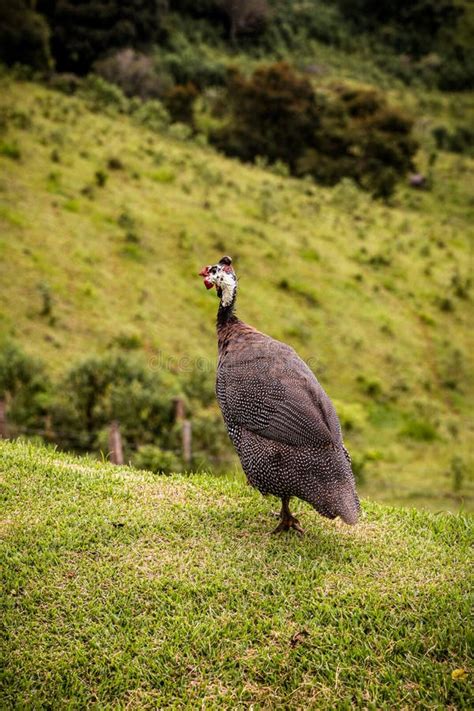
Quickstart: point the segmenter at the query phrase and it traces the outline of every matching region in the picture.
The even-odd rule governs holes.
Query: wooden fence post
[[[109,442],[110,458],[111,462],[118,465],[122,465],[124,461],[123,458],[123,453],[121,436],[118,421],[114,421],[110,424],[109,431]]]
[[[192,429],[191,420],[185,419],[182,423],[182,438],[183,460],[185,464],[189,466],[191,464],[192,456]]]
[[[179,397],[175,397],[173,401],[175,409],[175,422],[181,421],[185,419],[185,407],[184,400]]]
[[[6,411],[6,403],[4,399],[0,399],[0,438],[8,439],[8,431]]]

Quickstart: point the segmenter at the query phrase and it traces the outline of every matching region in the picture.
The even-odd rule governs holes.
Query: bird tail
[[[344,445],[343,447],[342,468],[344,472],[344,484],[340,487],[336,510],[339,517],[348,525],[355,525],[358,521],[360,513],[360,502],[357,494],[354,475],[353,475],[350,456]]]
[[[338,503],[337,514],[347,525],[354,525],[359,521],[360,507],[359,500],[354,488],[351,492],[348,491],[344,496],[343,500]]]

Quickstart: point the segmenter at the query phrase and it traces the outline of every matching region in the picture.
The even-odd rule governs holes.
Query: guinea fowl
[[[215,286],[220,300],[217,317],[218,355],[216,394],[229,435],[236,449],[248,481],[263,494],[271,494],[282,499],[280,522],[274,533],[294,529],[299,533],[304,533],[298,521],[289,511],[290,497],[297,497],[310,503],[320,514],[331,519],[338,516],[349,525],[357,523],[360,507],[349,455],[343,443],[341,429],[333,404],[310,369],[291,347],[260,332],[238,319],[234,312],[237,289],[237,281],[230,257],[225,256],[216,264],[204,267],[200,272],[207,290]]]

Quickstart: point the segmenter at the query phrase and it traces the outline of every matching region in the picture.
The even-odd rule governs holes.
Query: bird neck
[[[218,331],[222,326],[239,321],[235,314],[235,304],[237,292],[236,284],[231,295],[219,289],[218,294],[220,298],[220,302],[217,315],[217,327]]]

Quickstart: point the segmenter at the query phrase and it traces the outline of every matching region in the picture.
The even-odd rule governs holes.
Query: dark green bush
[[[320,129],[316,135],[314,146],[302,159],[299,166],[301,173],[309,172],[320,182],[331,185],[344,177],[352,178],[355,182],[378,197],[388,197],[393,191],[398,180],[413,168],[413,159],[418,147],[412,135],[413,119],[397,109],[388,106],[383,95],[379,91],[348,87],[342,84],[332,87],[333,94],[322,116]]]
[[[196,87],[190,82],[184,85],[176,85],[167,92],[164,97],[164,103],[171,116],[173,122],[179,122],[194,126],[194,115],[193,113],[194,103],[199,93]]]
[[[162,449],[156,445],[149,444],[140,446],[132,459],[132,463],[134,467],[151,471],[158,474],[167,474],[181,471],[182,467],[179,458],[173,452]]]
[[[474,155],[474,129],[467,125],[465,126],[457,126],[453,131],[449,131],[445,126],[438,126],[433,129],[432,133],[437,145],[439,149],[457,153],[465,153],[469,155]]]
[[[71,73],[54,73],[49,79],[49,85],[54,89],[68,95],[73,95],[77,92],[81,85],[81,78]]]
[[[351,44],[351,38],[343,19],[336,4],[321,0],[313,0],[309,2],[293,2],[289,0],[271,0],[272,11],[264,34],[257,38],[259,42],[266,50],[274,52],[276,48],[283,50],[287,48],[299,51],[312,40],[316,40],[328,44],[347,47]]]
[[[309,80],[299,75],[286,62],[260,68],[248,80],[236,70],[230,72],[226,94],[220,103],[222,126],[211,133],[211,140],[224,152],[247,161],[255,161],[261,157],[271,162],[282,161],[289,166],[292,173],[300,176],[309,175],[322,184],[332,185],[344,178],[350,178],[377,197],[391,196],[397,182],[413,169],[413,159],[418,146],[412,135],[413,120],[399,110],[388,105],[383,94],[374,89],[362,89],[340,84],[326,88],[324,94],[316,94]]]
[[[59,381],[53,384],[47,375],[43,364],[24,353],[17,345],[6,342],[0,349],[0,398],[7,401],[7,418],[12,435],[41,436],[63,448],[81,451],[106,451],[108,447],[108,431],[111,421],[119,421],[126,460],[131,456],[135,465],[159,472],[179,471],[182,467],[177,453],[182,450],[182,422],[175,422],[175,395],[183,396],[182,386],[188,401],[187,415],[192,419],[192,438],[193,466],[219,468],[231,460],[232,454],[223,420],[215,405],[214,376],[208,368],[199,368],[186,373],[180,384],[176,378],[153,369],[140,353],[113,351],[103,356],[91,356],[72,366]],[[114,343],[127,351],[135,350],[140,346],[136,336],[121,334]]]
[[[81,97],[85,99],[92,111],[110,113],[127,113],[130,108],[130,103],[122,91],[117,85],[109,83],[101,77],[91,74],[81,83],[80,92]]]
[[[21,159],[21,151],[16,143],[2,142],[0,145],[0,155],[4,156],[11,159],[17,161]]]
[[[133,111],[132,114],[134,121],[152,131],[161,132],[169,126],[170,120],[169,114],[162,102],[156,99],[154,99],[139,104]]]
[[[308,79],[299,75],[286,63],[278,63],[257,69],[251,78],[247,79],[235,68],[229,72],[226,96],[224,102],[229,112],[229,117],[225,126],[215,131],[211,139],[216,146],[228,154],[252,162],[258,156],[263,156],[272,162],[284,161],[294,173],[299,158],[307,147],[312,145],[314,134],[319,124],[320,110],[316,96]]]
[[[141,47],[164,38],[162,23],[169,3],[165,0],[129,0],[121,3],[108,0],[83,0],[79,2],[72,0],[37,0],[37,9],[46,16],[51,26],[52,34],[51,42],[52,50],[59,71],[74,72],[80,75],[86,74],[97,59],[114,49],[125,47]]]
[[[23,350],[13,343],[7,342],[0,348],[0,398],[7,400],[8,414],[8,421],[13,424],[13,431],[18,426],[32,432],[42,432],[51,395],[51,383],[42,363],[34,358],[25,354]]]
[[[380,400],[383,395],[383,388],[382,383],[378,380],[374,378],[367,377],[361,374],[357,376],[356,380],[360,385],[362,391],[368,396],[376,400]]]
[[[58,442],[76,441],[85,447],[94,449],[98,447],[99,432],[114,420],[118,420],[126,447],[133,450],[142,444],[160,442],[164,432],[173,424],[173,410],[171,396],[165,389],[162,380],[158,374],[150,370],[142,358],[112,353],[101,357],[90,357],[72,367],[61,382],[52,409],[53,428],[58,430]]]
[[[226,84],[227,70],[227,65],[220,55],[216,56],[208,51],[208,47],[199,42],[187,37],[178,30],[170,36],[169,46],[165,49],[157,48],[158,64],[163,72],[170,75],[176,84],[185,85],[190,81],[200,90],[210,86],[222,86]]]
[[[51,58],[49,44],[50,31],[43,17],[34,11],[35,3],[28,0],[0,0],[0,60],[9,65],[20,63],[42,70],[47,69],[51,66]]]
[[[98,187],[103,187],[106,185],[108,178],[108,174],[103,170],[100,169],[95,172],[95,182]]]
[[[107,163],[107,167],[111,170],[122,170],[124,169],[124,165],[121,159],[117,157],[113,156],[112,156],[108,159]]]
[[[206,407],[215,402],[215,375],[213,369],[209,368],[209,363],[204,361],[199,365],[202,367],[196,367],[192,369],[181,378],[181,382],[184,393],[195,406],[202,406]]]
[[[430,421],[419,419],[408,419],[404,426],[401,430],[400,434],[405,437],[418,441],[425,442],[430,442],[435,440],[439,437],[435,426]]]

